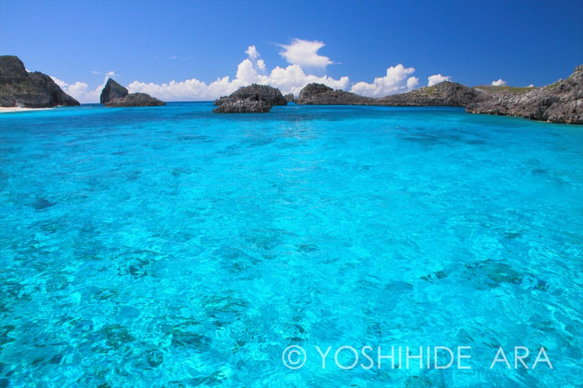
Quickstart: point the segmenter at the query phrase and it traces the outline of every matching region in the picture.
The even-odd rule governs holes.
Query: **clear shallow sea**
[[[281,106],[264,115],[215,115],[209,103],[182,103],[159,108],[107,109],[96,106],[0,115],[0,387],[91,387],[284,386],[427,387],[581,386],[583,380],[583,127],[531,122],[516,118],[468,115],[461,109]],[[407,369],[405,358],[383,359],[379,369],[377,351],[390,356],[392,346],[419,355],[419,346],[470,347],[449,368],[435,369],[432,349],[429,369],[412,358]],[[514,368],[514,346],[524,346],[532,353],[524,360],[531,368],[542,345],[548,357],[534,369]],[[293,371],[285,366],[283,352],[290,344],[304,348],[306,357],[304,366]],[[501,345],[512,369],[501,361],[489,369]],[[292,366],[300,366],[299,353],[288,354]],[[325,370],[316,347],[328,352]],[[450,360],[441,352],[437,364],[444,366]],[[375,362],[373,368],[361,352],[362,347]]]

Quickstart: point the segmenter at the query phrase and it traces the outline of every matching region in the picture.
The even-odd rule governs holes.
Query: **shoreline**
[[[46,110],[55,109],[53,108],[30,108],[10,107],[0,107],[0,114],[3,113],[11,113],[24,112],[35,111]]]

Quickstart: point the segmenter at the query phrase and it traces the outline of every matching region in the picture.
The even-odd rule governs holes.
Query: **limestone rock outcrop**
[[[115,99],[121,99],[128,95],[129,93],[128,89],[127,89],[114,80],[109,78],[100,96],[100,103],[104,105]]]
[[[111,78],[109,78],[100,96],[100,103],[105,105],[107,107],[135,107],[158,106],[166,105],[166,103],[144,93],[129,93],[128,89],[124,87]]]
[[[40,108],[44,108],[60,106],[77,106],[81,104],[78,101],[64,92],[49,76],[40,72],[28,72],[23,63],[18,57],[6,55],[7,56],[0,56],[0,106],[5,107]]]
[[[493,97],[487,100],[468,105],[466,111],[472,113],[479,113],[499,115],[519,116],[534,120],[539,120],[557,123],[583,124],[583,65],[579,65],[575,70],[573,74],[565,80],[560,80],[550,85],[538,88],[525,93],[510,93]]]
[[[213,103],[218,107],[212,110],[216,113],[266,113],[270,111],[273,105],[287,105],[287,101],[279,90],[270,86],[264,85],[252,84],[252,85],[240,88],[229,96],[220,98]]]

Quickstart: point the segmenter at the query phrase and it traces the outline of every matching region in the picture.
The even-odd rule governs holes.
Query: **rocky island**
[[[316,83],[311,83],[302,88],[295,102],[301,105],[378,105],[375,103],[378,99],[358,95],[341,90],[335,90],[325,85]]]
[[[340,90],[334,90],[326,85],[313,83],[305,86],[300,92],[295,102],[299,104],[320,105],[364,105],[387,106],[434,106],[465,107],[467,112],[500,115],[518,116],[534,120],[539,120],[558,123],[583,124],[583,65],[579,65],[570,77],[565,80],[560,80],[550,85],[538,88],[531,87],[515,88],[504,86],[486,86],[470,87],[457,83],[446,81],[432,86],[422,87],[407,93],[399,94],[378,98],[371,98]]]
[[[392,95],[380,98],[374,98],[357,95],[353,93],[340,90],[334,90],[326,85],[314,83],[306,85],[300,92],[296,102],[298,104],[321,105],[363,105],[386,106],[441,106],[464,107],[471,103],[483,100],[489,98],[485,93],[457,83],[446,81],[433,86],[420,88],[407,93]]]
[[[124,87],[111,78],[109,78],[100,96],[100,103],[108,107],[136,107],[159,106],[163,106],[167,104],[145,93],[129,93],[128,89]]]
[[[23,63],[18,57],[6,55],[7,56],[0,56],[0,107],[28,108],[50,108],[60,106],[78,106],[81,104],[77,100],[67,94],[47,75],[40,72],[28,72]]]
[[[557,123],[583,124],[583,65],[579,65],[571,76],[565,80],[560,80],[550,85],[519,93],[508,93],[502,94],[469,104],[466,109],[467,112],[500,115],[518,116],[534,120],[539,120]]]
[[[448,81],[445,81],[435,85],[419,88],[407,93],[392,95],[378,99],[379,105],[396,106],[436,106],[459,107],[465,107],[469,104],[489,99],[488,95],[482,91],[471,88],[461,84]]]
[[[213,103],[218,107],[212,110],[216,113],[268,113],[274,105],[287,105],[287,100],[282,94],[279,89],[265,85],[252,84],[246,87],[242,87],[227,97],[221,97]]]

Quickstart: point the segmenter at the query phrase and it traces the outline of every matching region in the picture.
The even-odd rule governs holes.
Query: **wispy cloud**
[[[507,82],[501,79],[500,79],[496,81],[492,81],[491,85],[494,86],[502,86],[507,84]]]

